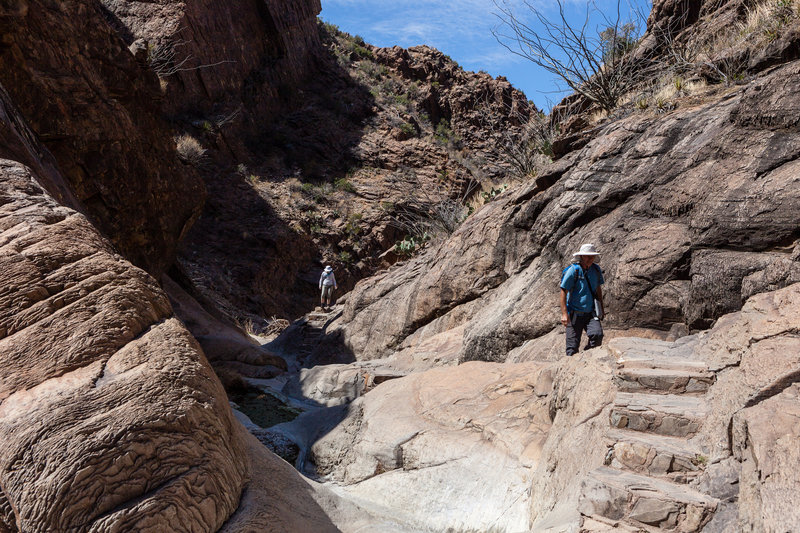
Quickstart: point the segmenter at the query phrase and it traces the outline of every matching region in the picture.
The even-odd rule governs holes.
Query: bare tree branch
[[[507,0],[494,0],[501,24],[492,32],[499,43],[513,53],[525,58],[564,81],[569,88],[608,111],[613,110],[623,96],[652,73],[654,63],[647,58],[639,57],[635,52],[645,25],[641,12],[634,12],[632,20],[624,21],[618,0],[614,16],[610,17],[599,11],[591,1],[587,1],[585,16],[580,24],[568,20],[563,0],[557,0],[559,18],[552,22],[529,0],[523,2],[537,27],[527,24],[510,8]],[[604,21],[604,28],[596,30],[590,28],[591,20],[596,13]]]

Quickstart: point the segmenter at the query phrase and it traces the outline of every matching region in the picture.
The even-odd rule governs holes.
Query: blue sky
[[[389,46],[398,45],[404,47],[425,44],[435,47],[451,57],[467,70],[475,71],[484,70],[494,76],[503,75],[541,109],[549,110],[551,102],[556,103],[566,93],[559,92],[552,75],[539,69],[529,61],[510,52],[497,42],[491,30],[499,25],[498,10],[491,0],[322,0],[321,19],[336,25],[348,33],[360,35],[368,42],[377,46]],[[587,0],[565,0],[567,15],[580,23],[585,17]],[[557,4],[551,0],[527,0],[549,16],[557,17]],[[616,12],[616,0],[594,0],[600,10]],[[526,11],[525,0],[507,0],[510,6],[524,18]],[[622,0],[621,10],[627,13],[630,7]],[[649,0],[631,0],[643,6]],[[645,11],[649,15],[649,5]]]

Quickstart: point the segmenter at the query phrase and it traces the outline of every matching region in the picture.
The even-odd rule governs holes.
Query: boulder
[[[247,477],[244,448],[223,390],[195,340],[173,315],[169,302],[153,278],[120,257],[84,216],[58,204],[42,190],[26,167],[9,160],[0,160],[0,270],[4,289],[0,297],[0,384],[0,437],[4,443],[0,455],[0,523],[5,531],[96,531],[166,528],[177,531],[219,529],[237,507]]]

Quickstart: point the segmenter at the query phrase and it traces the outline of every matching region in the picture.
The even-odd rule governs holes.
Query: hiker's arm
[[[597,299],[602,303],[600,304],[604,304],[603,297],[602,286],[598,286],[597,290],[596,291],[596,295]]]
[[[561,321],[562,325],[567,326],[569,322],[569,317],[567,311],[566,299],[567,295],[567,291],[562,288],[560,291],[560,297]]]

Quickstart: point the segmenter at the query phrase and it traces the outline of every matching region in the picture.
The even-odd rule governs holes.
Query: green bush
[[[345,178],[338,178],[334,184],[336,189],[347,192],[354,193],[356,190],[352,183]]]
[[[353,260],[352,256],[349,252],[345,251],[341,251],[338,255],[338,258],[340,262],[347,264],[351,263]]]
[[[416,136],[417,132],[415,127],[411,124],[407,122],[401,124],[400,129],[405,135],[410,136]]]
[[[395,253],[402,256],[408,256],[412,255],[421,248],[423,244],[431,239],[431,236],[427,232],[418,237],[407,235],[402,241],[397,241],[394,247]]]
[[[345,225],[345,232],[350,236],[354,237],[359,235],[363,230],[359,223],[363,217],[363,215],[359,213],[354,213],[349,216],[347,221]]]
[[[411,103],[407,95],[403,94],[399,95],[396,95],[394,98],[396,104],[403,107],[408,107]]]
[[[411,255],[416,251],[418,244],[414,238],[410,236],[406,236],[402,241],[398,241],[395,245],[394,249],[396,254],[403,256],[407,256]]]
[[[448,143],[454,136],[449,123],[445,120],[441,120],[437,125],[435,132],[435,139],[443,143]]]
[[[503,185],[496,189],[493,186],[490,191],[486,191],[482,192],[482,196],[486,202],[492,201],[503,192],[507,189],[507,185]]]
[[[325,196],[324,191],[319,187],[311,183],[303,183],[301,187],[301,192],[306,195],[312,198],[315,202],[320,203],[324,202]]]

